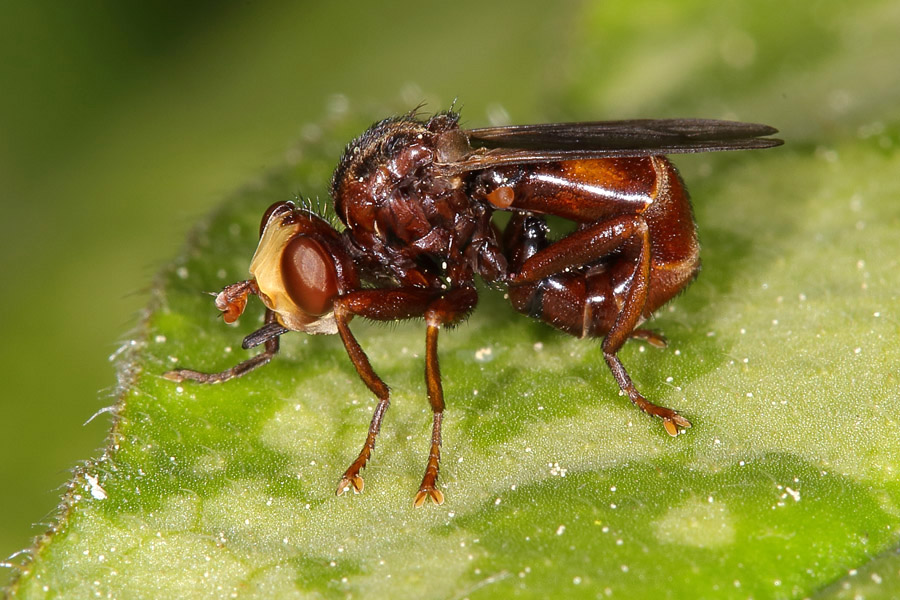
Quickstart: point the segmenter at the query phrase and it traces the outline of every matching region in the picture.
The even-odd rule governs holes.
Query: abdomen
[[[515,272],[528,257],[552,244],[543,215],[555,215],[574,221],[582,229],[615,217],[634,215],[644,219],[649,229],[651,254],[649,292],[642,313],[644,319],[687,286],[699,268],[699,249],[689,199],[675,168],[663,157],[626,158],[573,161],[507,168],[506,181],[494,174],[493,181],[502,184],[491,190],[494,198],[500,197],[496,190],[505,185],[512,193],[512,200],[505,209],[517,211],[504,233],[504,245],[511,272]],[[634,257],[631,248],[624,246],[602,259],[546,278],[539,282],[509,287],[510,300],[517,310],[576,336],[603,336],[609,331],[621,309],[634,268]]]

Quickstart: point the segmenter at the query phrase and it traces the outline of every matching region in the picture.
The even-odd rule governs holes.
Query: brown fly
[[[641,410],[662,420],[665,430],[673,436],[691,423],[676,411],[650,402],[636,388],[616,353],[632,336],[663,347],[664,338],[639,326],[692,281],[699,268],[699,248],[687,190],[666,154],[770,148],[783,142],[769,137],[777,131],[765,125],[702,119],[644,120],[529,125],[461,130],[457,113],[445,112],[424,121],[412,114],[379,121],[347,147],[333,175],[331,194],[343,231],[309,210],[287,202],[275,203],[262,217],[259,244],[250,266],[251,279],[226,286],[215,301],[229,324],[241,316],[249,295],[257,295],[266,306],[265,325],[243,340],[245,350],[263,344],[265,351],[219,374],[180,369],[164,374],[169,380],[214,383],[241,376],[266,363],[279,351],[279,336],[289,331],[339,335],[359,376],[378,400],[364,445],[341,479],[336,493],[363,491],[362,471],[369,459],[391,398],[389,388],[376,373],[349,327],[353,316],[380,321],[425,318],[425,379],[433,416],[431,450],[414,505],[444,502],[437,486],[444,402],[437,350],[439,330],[460,323],[477,305],[475,277],[505,287],[514,309],[577,337],[601,337],[604,358],[622,392]],[[574,222],[574,231],[556,240],[550,237],[547,214]],[[496,210],[513,213],[503,232],[491,219]]]

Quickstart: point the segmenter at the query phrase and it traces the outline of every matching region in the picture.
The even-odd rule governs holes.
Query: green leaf
[[[900,142],[896,81],[852,69],[862,55],[811,50],[792,72],[771,74],[776,57],[799,47],[777,26],[747,18],[744,30],[694,30],[689,10],[653,44],[678,36],[690,41],[673,60],[701,84],[743,67],[750,70],[719,89],[742,116],[786,87],[805,98],[828,96],[840,115],[818,105],[794,124],[778,106],[766,114],[782,115],[789,143],[779,150],[678,159],[694,197],[705,266],[697,282],[649,323],[671,342],[665,351],[631,341],[620,356],[646,397],[688,415],[695,427],[675,439],[619,396],[597,342],[573,339],[511,311],[499,291],[483,289],[481,304],[467,324],[441,335],[441,361],[447,402],[441,482],[446,504],[413,509],[412,502],[427,457],[431,422],[423,378],[424,328],[419,321],[388,327],[356,321],[351,325],[380,375],[393,387],[393,399],[361,495],[334,496],[335,484],[362,444],[374,404],[336,337],[285,336],[281,355],[263,369],[221,385],[175,384],[160,376],[173,367],[222,370],[245,358],[239,341],[261,323],[262,308],[254,304],[236,326],[224,326],[205,292],[246,277],[261,214],[270,203],[302,194],[326,198],[328,176],[342,145],[366,125],[358,116],[325,125],[322,139],[302,146],[297,161],[242,189],[199,226],[181,254],[156,282],[146,320],[120,354],[120,399],[107,452],[80,470],[65,497],[59,525],[41,541],[12,591],[20,597],[413,597],[425,598],[554,597],[700,598],[889,597],[900,573],[897,544],[900,525],[898,345]],[[587,76],[603,49],[591,49],[575,67],[584,71],[564,92],[569,105],[610,102],[608,85],[627,80],[643,60],[635,49],[598,83]],[[883,39],[877,16],[890,10],[885,2],[809,22],[797,39],[836,39],[835,22],[868,39]],[[625,44],[638,17],[617,15],[612,5],[598,8],[585,27],[590,33],[612,18],[623,27],[597,44]],[[834,72],[851,91],[856,83],[877,86],[874,100],[829,91]],[[698,107],[708,102],[662,93],[646,102]],[[824,138],[817,118],[841,119]],[[710,47],[725,54],[725,66],[706,57]]]

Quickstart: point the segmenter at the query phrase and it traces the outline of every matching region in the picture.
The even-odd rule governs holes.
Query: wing
[[[783,140],[763,137],[777,133],[776,129],[766,125],[707,119],[665,119],[546,124],[483,128],[464,131],[472,151],[456,161],[442,165],[451,174],[497,166],[552,161],[611,157],[627,157],[767,148],[783,144]]]

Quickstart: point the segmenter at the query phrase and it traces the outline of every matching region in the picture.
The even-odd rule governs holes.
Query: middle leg
[[[427,327],[426,340],[426,385],[433,414],[431,447],[424,477],[415,499],[415,506],[420,506],[429,498],[436,504],[443,503],[443,495],[436,487],[440,459],[441,431],[444,403],[437,349],[438,331],[441,326],[452,326],[464,318],[477,304],[477,293],[474,287],[468,286],[447,291],[418,288],[400,288],[384,290],[360,290],[346,294],[335,302],[335,313],[338,329],[348,354],[362,380],[379,399],[364,445],[358,456],[343,475],[337,490],[338,496],[348,489],[361,492],[364,484],[360,472],[367,464],[375,445],[384,415],[390,403],[388,387],[372,368],[367,356],[349,329],[349,321],[354,316],[383,321],[404,319],[419,316],[425,317]]]
[[[477,302],[477,294],[474,287],[468,286],[452,290],[432,303],[426,311],[425,318],[427,327],[426,338],[426,368],[425,373],[428,396],[433,412],[433,418],[431,446],[424,476],[414,501],[414,506],[419,507],[429,498],[437,505],[443,504],[443,493],[436,486],[439,469],[441,442],[441,431],[444,406],[443,392],[437,350],[440,326],[453,326],[471,312]]]

